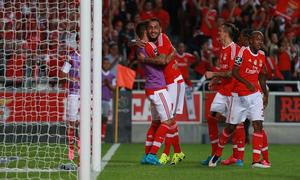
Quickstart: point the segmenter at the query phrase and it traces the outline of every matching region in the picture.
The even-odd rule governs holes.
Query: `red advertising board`
[[[276,96],[275,102],[276,100],[275,107],[276,110],[275,115],[275,121],[278,122],[300,122],[300,97],[298,96]]]
[[[133,91],[132,96],[132,121],[135,122],[149,122],[151,121],[150,102],[146,97],[145,93],[142,91]],[[195,111],[196,118],[192,119],[188,119],[188,115],[186,103],[184,103],[184,107],[183,114],[179,115],[176,115],[176,121],[181,122],[191,123],[192,122],[196,122],[200,123],[201,121],[201,113],[202,109],[201,104],[201,94],[199,93],[194,93],[193,96]]]
[[[64,120],[64,107],[65,93],[57,93],[35,92],[0,92],[0,121],[11,122],[58,122]]]

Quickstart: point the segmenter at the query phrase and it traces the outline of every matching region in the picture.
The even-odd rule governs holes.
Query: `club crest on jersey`
[[[254,60],[254,65],[257,65],[257,60]]]
[[[243,61],[241,57],[236,57],[235,60],[235,65],[241,65],[242,61]]]
[[[158,56],[159,55],[157,47],[156,49],[155,47],[154,52],[155,56]]]

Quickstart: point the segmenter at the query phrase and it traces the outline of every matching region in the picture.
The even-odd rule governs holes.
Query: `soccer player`
[[[111,64],[109,60],[110,59],[104,58],[102,62],[102,106],[102,124],[101,135],[102,143],[104,139],[106,134],[106,130],[108,118],[111,115],[112,111],[112,105],[113,91],[115,90],[115,86],[116,82],[115,79],[115,75],[111,73],[109,69],[110,69]]]
[[[176,61],[174,60],[169,61],[169,60],[163,62],[163,64],[155,60],[150,61],[146,61],[149,63],[165,65],[164,70],[164,74],[168,89],[169,95],[171,96],[171,100],[173,105],[172,115],[174,116],[179,113],[182,113],[183,109],[184,88],[184,84],[183,79],[176,65]],[[167,59],[172,58],[175,52],[173,47],[168,37],[164,34],[160,32],[160,25],[159,20],[154,18],[149,21],[147,30],[147,34],[150,41],[149,45],[152,47],[152,51],[147,51],[147,53],[150,57],[154,58],[162,56],[166,57],[167,54]],[[165,143],[165,150],[160,159],[160,164],[165,164],[170,161],[170,157],[168,156],[170,149],[171,143],[174,148],[174,155],[171,161],[171,164],[176,164],[185,158],[185,156],[181,149],[179,142],[178,129],[176,122],[172,121],[171,123],[172,125],[168,132],[166,136]]]
[[[183,114],[183,105],[184,101],[185,87],[184,80],[181,74],[179,69],[178,69],[176,60],[173,57],[167,64],[164,68],[164,74],[167,86],[167,89],[171,98],[173,104],[173,108],[172,115],[176,117],[176,114]],[[148,37],[150,42],[154,43],[157,48],[157,52],[154,52],[155,55],[164,54],[170,56],[175,53],[175,49],[166,34],[161,33],[161,28],[159,20],[155,18],[149,20],[148,29],[147,27]],[[164,153],[161,156],[160,161],[163,165],[170,161],[170,157],[168,156],[170,149],[171,144],[174,149],[174,154],[171,160],[171,164],[176,164],[185,158],[185,156],[181,149],[179,141],[178,127],[175,121],[173,121],[169,131],[166,136]]]
[[[68,81],[68,86],[67,109],[66,113],[67,115],[67,132],[69,147],[68,158],[71,160],[75,159],[74,158],[74,138],[76,139],[78,154],[79,156],[80,151],[80,147],[79,136],[75,138],[75,132],[76,128],[78,131],[79,121],[79,117],[80,95],[80,76],[79,72],[80,66],[80,56],[78,52],[74,51],[70,53],[69,58],[64,64],[61,70],[61,76],[66,78]]]
[[[148,42],[147,30],[148,22],[140,22],[136,27],[136,33],[141,40],[147,42],[145,48],[140,48],[137,50],[139,61],[142,62],[142,68],[144,69],[146,81],[145,86],[145,91],[148,99],[150,100],[151,106],[152,123],[148,130],[145,145],[145,155],[140,163],[145,164],[159,165],[160,163],[156,156],[157,152],[164,140],[167,133],[172,125],[173,120],[172,107],[172,103],[168,92],[166,88],[166,84],[164,75],[163,71],[164,67],[153,64],[148,63],[145,61],[152,61],[147,59],[148,55],[158,51],[153,42]]]
[[[234,25],[229,23],[224,23],[219,27],[218,34],[220,38],[222,46],[220,52],[220,56],[218,65],[220,70],[217,72],[212,72],[208,71],[205,75],[206,75],[207,79],[212,79],[209,84],[209,88],[210,87],[214,86],[218,81],[222,81],[221,82],[220,88],[215,96],[210,108],[210,113],[207,118],[208,128],[210,139],[212,149],[211,154],[207,159],[200,163],[207,166],[211,158],[216,152],[218,144],[218,128],[217,121],[225,121],[227,116],[229,107],[229,103],[231,95],[232,84],[231,71],[234,63],[234,59],[236,56],[240,48],[237,44],[233,42],[234,36],[236,32],[236,29]]]
[[[253,147],[252,162],[252,167],[261,168],[270,168],[271,166],[270,162],[260,160],[260,154],[261,154],[264,141],[264,137],[268,138],[263,135],[263,122],[264,118],[263,111],[268,102],[268,92],[265,81],[266,73],[265,60],[266,58],[263,51],[260,50],[263,43],[263,34],[259,31],[253,31],[249,40],[249,47],[242,47],[239,52],[235,60],[232,72],[234,79],[234,85],[228,118],[229,123],[222,133],[219,139],[219,144],[215,154],[211,159],[209,163],[209,167],[216,167],[217,163],[221,156],[223,148],[239,123],[244,121],[247,118],[252,121],[253,129],[254,129],[252,147]],[[259,92],[261,87],[264,96]]]
[[[230,165],[232,164],[243,165],[244,156],[245,144],[247,138],[246,137],[247,131],[248,133],[248,128],[250,124],[249,120],[247,120],[243,123],[240,123],[237,127],[232,137],[232,142],[233,152],[231,156],[225,160],[222,160],[221,163],[223,165]],[[243,29],[240,33],[238,38],[237,43],[240,47],[245,47],[249,46],[249,38],[252,31],[248,29]]]

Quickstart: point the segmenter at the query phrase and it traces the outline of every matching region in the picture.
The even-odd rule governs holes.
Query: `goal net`
[[[68,73],[66,78],[61,76],[61,70],[65,62],[70,60],[73,54],[78,50],[79,14],[79,0],[0,0],[0,105],[0,179],[73,179],[77,177],[77,170],[76,165],[78,156],[76,143],[78,131],[76,126],[74,133],[67,133],[67,129],[68,125],[66,121],[67,101],[70,90],[68,78]],[[74,157],[72,161],[70,160],[69,145],[67,145],[72,141],[74,145]],[[70,134],[75,137],[73,139],[69,138]]]

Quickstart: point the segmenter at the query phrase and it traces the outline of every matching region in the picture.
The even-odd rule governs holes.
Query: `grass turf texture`
[[[31,168],[47,169],[48,168],[53,169],[57,169],[61,164],[66,163],[71,163],[68,159],[68,146],[61,144],[33,144],[8,144],[0,144],[0,157],[11,156],[15,156],[19,157],[19,161],[14,161],[7,163],[0,163],[0,169],[7,167],[8,168],[22,168],[26,167]],[[17,172],[19,173],[11,172],[0,172],[0,179],[62,179],[76,179],[77,174],[76,171],[70,172],[61,171],[59,172]],[[102,156],[104,156],[112,144],[102,144]],[[75,157],[74,162],[77,162],[77,152]]]
[[[300,150],[300,145],[269,145],[269,156],[272,166],[270,169],[255,169],[251,167],[251,161],[252,157],[251,150],[252,150],[251,146],[246,146],[244,167],[230,166],[224,166],[220,165],[215,168],[211,168],[201,165],[200,164],[200,160],[205,160],[210,153],[210,146],[206,145],[194,144],[182,145],[182,149],[186,155],[186,159],[182,162],[175,166],[168,165],[160,166],[142,165],[139,163],[143,155],[144,147],[142,144],[122,144],[112,158],[100,175],[97,179],[104,179],[139,180],[137,179],[173,180],[208,179],[213,179],[222,180],[227,179],[232,180],[236,179],[240,180],[255,179],[261,180],[270,179],[270,180],[279,179],[285,180],[288,179],[300,179],[300,158],[299,154]],[[222,158],[226,158],[232,153],[231,145],[226,145]]]

